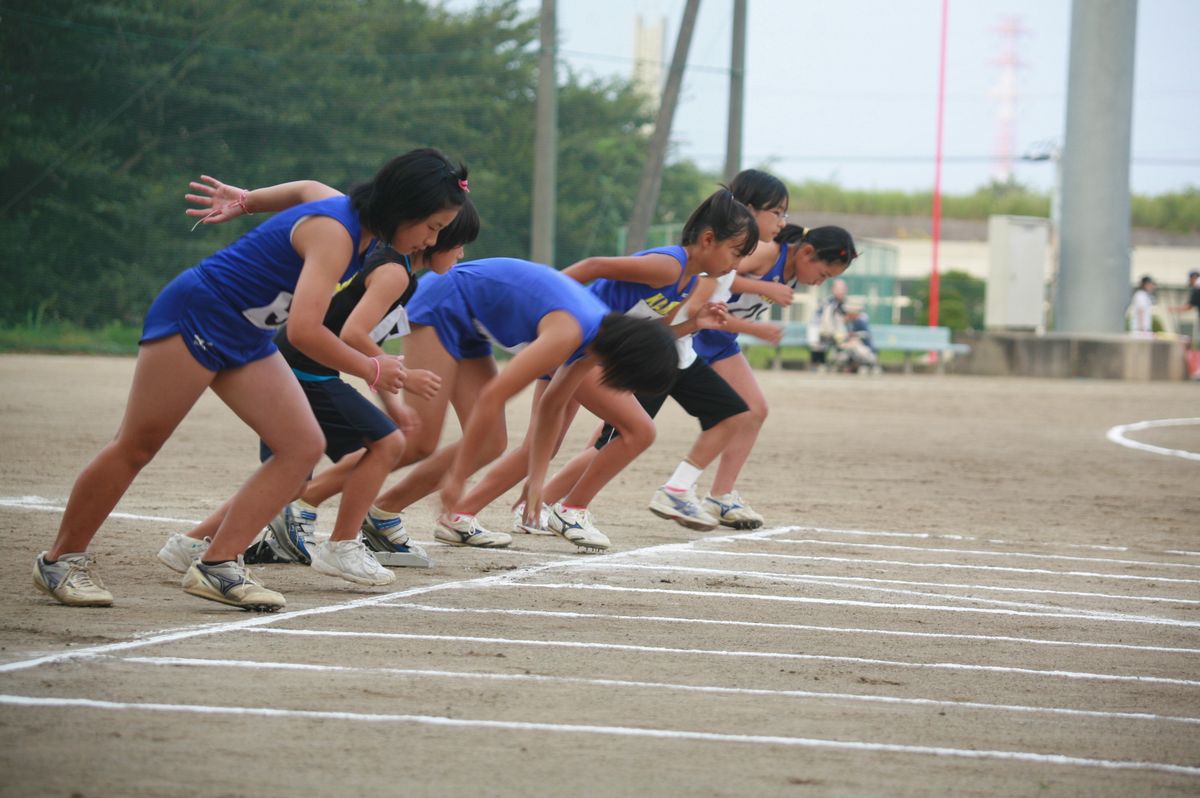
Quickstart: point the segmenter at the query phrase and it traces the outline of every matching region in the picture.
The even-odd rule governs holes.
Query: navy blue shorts
[[[364,448],[367,444],[381,439],[396,431],[397,427],[390,417],[375,404],[341,379],[334,378],[319,380],[300,379],[300,383],[326,441],[326,454],[334,463],[346,455]],[[260,458],[265,461],[272,453],[265,443],[260,442]]]
[[[748,411],[749,407],[736,391],[702,359],[697,358],[691,365],[681,371],[669,394],[635,396],[651,418],[655,417],[669,396],[674,399],[687,413],[699,421],[702,430],[708,430],[728,418]],[[612,425],[607,423],[595,445],[595,449],[602,449],[611,439],[619,434]]]
[[[709,364],[731,357],[741,352],[736,335],[721,331],[704,329],[697,332],[693,338],[693,347],[699,357]]]
[[[411,303],[407,308],[410,323],[433,327],[443,347],[456,360],[490,357],[493,353],[492,343],[472,323],[461,293],[452,280],[426,280],[420,284],[419,295],[421,301]]]
[[[275,331],[257,328],[217,294],[192,267],[178,275],[159,294],[151,305],[144,320],[143,333],[139,343],[144,343],[179,334],[192,355],[201,365],[212,371],[233,369],[272,355],[277,349],[272,340]]]

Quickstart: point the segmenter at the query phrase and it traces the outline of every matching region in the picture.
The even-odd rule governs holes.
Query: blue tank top
[[[649,249],[634,253],[635,257],[653,254],[666,254],[677,260],[680,265],[679,275],[669,284],[661,287],[653,287],[645,284],[601,278],[590,284],[587,289],[616,312],[639,318],[660,318],[669,314],[682,303],[695,287],[699,277],[695,276],[681,290],[678,285],[686,267],[688,257],[685,248],[676,245]]]
[[[458,314],[468,319],[478,332],[494,344],[510,352],[518,351],[537,337],[537,328],[542,318],[553,311],[565,310],[579,322],[582,334],[581,345],[566,362],[571,363],[583,356],[587,347],[598,333],[602,320],[611,310],[576,281],[545,265],[513,258],[491,258],[460,263],[442,275],[424,275],[408,307],[410,316],[415,317],[431,308],[425,307],[434,284],[449,280],[457,290],[451,299],[442,301],[433,311],[439,314]]]
[[[757,294],[747,292],[740,294],[731,294],[726,303],[730,315],[749,321],[756,321],[766,314],[773,303],[769,300]],[[771,268],[765,273],[757,278],[763,282],[784,282],[783,277],[789,246],[785,243],[781,243],[779,256]],[[786,283],[795,289],[796,283],[794,278]],[[718,331],[713,331],[732,337],[736,337],[731,333],[722,333]],[[750,279],[756,279],[753,275],[741,275]]]
[[[352,240],[353,253],[339,281],[344,281],[363,267],[363,256],[357,253],[363,232],[357,215],[351,207],[349,197],[342,195],[296,206],[274,215],[229,245],[203,260],[195,269],[211,289],[228,302],[257,328],[271,330],[280,327],[287,319],[293,295],[304,262],[291,243],[291,233],[297,222],[309,216],[327,216],[335,219],[347,229]]]

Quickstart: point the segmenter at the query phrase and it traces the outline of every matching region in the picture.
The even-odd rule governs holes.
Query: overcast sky
[[[748,43],[743,166],[769,164],[774,171],[793,180],[829,179],[852,188],[920,190],[932,187],[941,0],[748,0]],[[1027,33],[1017,38],[1015,148],[1018,155],[1045,141],[1061,142],[1064,129],[1071,0],[950,0],[943,190],[963,194],[990,180],[999,129],[996,90],[1006,39],[996,30],[1005,18],[1016,18]],[[1138,11],[1131,180],[1134,193],[1151,194],[1200,186],[1200,0],[1139,0]],[[683,92],[672,135],[678,152],[718,172],[724,161],[732,0],[702,0]],[[583,75],[631,74],[635,17],[667,19],[666,60],[670,60],[685,0],[557,0],[561,60]],[[1012,173],[1019,182],[1044,190],[1052,185],[1054,171],[1047,163],[1016,162]],[[521,7],[536,15],[541,0],[521,0]],[[472,0],[451,0],[450,6],[473,6]]]

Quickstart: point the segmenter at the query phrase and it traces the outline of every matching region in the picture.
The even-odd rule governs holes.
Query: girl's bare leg
[[[651,445],[655,437],[655,425],[631,393],[615,391],[600,384],[596,370],[581,383],[576,395],[583,407],[614,426],[619,434],[597,453],[585,472],[562,499],[563,504],[586,508],[603,487],[641,453]]]
[[[768,414],[767,401],[744,355],[740,353],[712,364],[715,371],[728,382],[749,406],[750,412],[745,415],[741,427],[722,451],[710,493],[715,496],[723,495],[733,491],[741,471],[748,459]]]
[[[354,453],[355,465],[345,483],[334,526],[329,540],[336,542],[356,539],[363,520],[388,475],[402,456],[405,446],[405,440],[402,432],[396,431],[389,435],[368,445],[364,454]]]
[[[459,446],[457,441],[428,454],[395,485],[378,497],[375,503],[381,509],[392,512],[401,512],[412,504],[437,490],[443,476],[453,462]],[[474,401],[484,387],[497,373],[495,362],[490,357],[468,359],[457,363],[457,371],[453,386],[454,406],[464,424]],[[502,454],[506,445],[506,430],[502,427],[497,429],[476,454],[472,469],[478,468]],[[440,396],[445,392],[439,390],[440,411],[436,423],[439,434],[443,422],[448,398]],[[426,368],[434,370],[430,365],[415,365],[412,355],[406,355],[406,367],[411,368]],[[422,432],[427,423],[422,413]],[[442,354],[449,356],[438,344]],[[443,377],[443,388],[448,384]]]
[[[235,494],[204,558],[210,562],[234,559],[242,553],[254,537],[287,503],[298,495],[311,471],[323,454],[324,438],[301,388],[281,355],[277,354],[219,374],[212,384],[213,391],[271,448],[273,456],[263,463]]]
[[[140,348],[124,417],[114,439],[101,450],[77,477],[61,521],[57,537],[46,557],[52,561],[67,553],[83,552],[142,468],[150,462],[217,375],[199,364],[188,351],[179,335],[142,344]]]

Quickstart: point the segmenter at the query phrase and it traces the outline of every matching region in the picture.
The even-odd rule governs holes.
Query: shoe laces
[[[90,588],[103,589],[103,584],[98,575],[91,572],[91,568],[97,564],[95,558],[89,555],[82,558],[69,560],[67,571],[63,578],[62,583],[69,584],[79,588]]]

